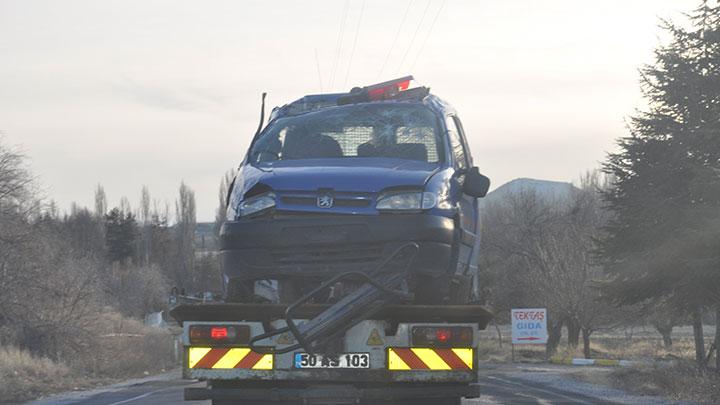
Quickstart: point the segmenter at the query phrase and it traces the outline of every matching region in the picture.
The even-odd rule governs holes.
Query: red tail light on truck
[[[189,328],[189,337],[190,343],[194,345],[213,344],[213,345],[224,344],[232,345],[237,344],[248,344],[250,336],[250,328],[246,325],[194,325]]]
[[[473,335],[472,328],[468,327],[447,327],[421,326],[412,328],[412,340],[413,346],[420,347],[471,347],[473,343]]]

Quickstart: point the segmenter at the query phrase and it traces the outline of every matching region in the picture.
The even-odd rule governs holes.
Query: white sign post
[[[545,308],[530,308],[526,309],[511,309],[511,320],[512,332],[511,336],[512,354],[513,362],[514,360],[514,345],[518,344],[525,345],[535,345],[546,344],[548,339],[547,328],[547,312]]]

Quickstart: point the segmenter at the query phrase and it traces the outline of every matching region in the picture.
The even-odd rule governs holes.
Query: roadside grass
[[[666,349],[663,345],[660,335],[650,330],[641,329],[628,334],[625,330],[617,330],[598,332],[591,336],[590,357],[596,359],[639,360],[645,361],[658,360],[694,359],[694,343],[692,337],[692,332],[678,327],[674,339],[672,348]],[[492,326],[481,332],[479,347],[479,361],[502,362],[507,362],[511,360],[512,347],[510,343],[510,333],[508,325],[501,325],[497,329]],[[514,349],[516,362],[538,362],[545,361],[545,345],[516,345]],[[567,337],[564,333],[555,356],[563,358],[584,358],[582,343],[576,348],[568,347]],[[706,328],[706,346],[712,342],[714,332],[714,328]]]
[[[11,346],[0,347],[0,403],[17,403],[59,392],[90,388],[126,379],[164,371],[178,366],[174,349],[174,337],[170,331],[145,327],[141,322],[123,317],[113,312],[99,318],[93,328],[96,332],[86,347],[58,360],[35,356],[27,351]]]
[[[55,362],[47,358],[35,357],[26,351],[13,347],[1,347],[0,352],[0,401],[19,402],[62,389],[73,380],[72,371],[66,366]]]
[[[659,364],[643,366],[637,366],[614,369],[609,376],[614,387],[646,395],[659,395],[674,400],[690,401],[702,404],[715,404],[720,403],[720,375],[713,371],[700,372],[692,361],[683,360],[669,365],[663,365]]]
[[[180,365],[175,359],[173,334],[166,330],[145,327],[139,320],[125,318],[117,314],[110,314],[99,321],[98,328],[104,332],[98,334],[93,341],[93,347],[88,353],[66,361],[74,370],[81,370],[87,375],[97,377],[118,379],[132,377],[165,370]]]
[[[563,372],[576,379],[597,385],[603,385],[642,395],[660,396],[677,401],[688,401],[703,404],[720,404],[720,374],[714,371],[700,372],[694,362],[694,343],[691,330],[685,327],[676,329],[673,335],[673,344],[671,348],[665,348],[660,336],[650,329],[637,329],[629,333],[625,330],[606,331],[594,334],[591,339],[591,359],[611,359],[636,361],[635,365],[628,367],[566,367]],[[500,328],[490,328],[482,332],[478,350],[478,358],[481,363],[509,363],[511,359],[511,347],[509,339],[509,328],[501,324]],[[545,346],[515,346],[515,363],[545,363]],[[561,342],[554,357],[565,359],[584,357],[581,345],[576,348],[568,347],[566,336]],[[709,327],[705,330],[707,346],[711,345],[715,328]],[[502,335],[502,345],[497,337]]]
[[[591,350],[594,358],[624,359],[629,360],[666,360],[690,358],[694,357],[694,341],[690,338],[679,338],[675,339],[672,348],[668,349],[663,346],[661,339],[644,337],[626,338],[622,336],[603,335],[593,340],[591,344]],[[576,353],[581,357],[583,352]]]
[[[503,341],[501,345],[497,339],[492,338],[488,339],[480,339],[478,345],[478,360],[482,362],[497,363],[508,363],[512,361],[513,355],[513,348],[508,341]],[[545,345],[526,345],[524,346],[515,346],[514,355],[515,362],[522,363],[540,363],[546,361],[545,352]]]

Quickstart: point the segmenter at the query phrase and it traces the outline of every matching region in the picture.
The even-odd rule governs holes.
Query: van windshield
[[[260,163],[281,160],[336,158],[377,158],[381,157],[437,163],[441,161],[442,144],[435,114],[425,106],[414,104],[379,103],[352,105],[304,114],[299,116],[278,119],[265,130],[252,146],[249,157],[250,163]]]

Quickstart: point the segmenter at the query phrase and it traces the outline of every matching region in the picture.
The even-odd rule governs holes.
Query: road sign
[[[547,314],[545,308],[531,308],[529,309],[511,309],[512,335],[512,344],[547,344]]]

